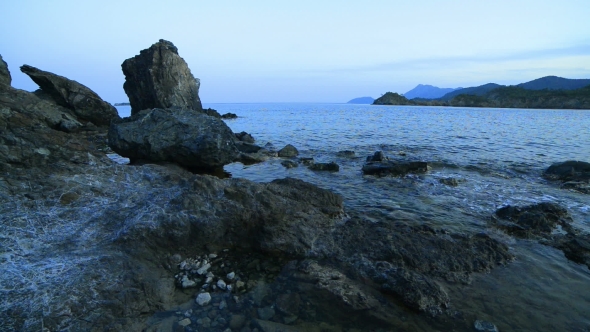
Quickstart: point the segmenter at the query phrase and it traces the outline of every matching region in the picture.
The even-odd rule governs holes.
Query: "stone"
[[[552,246],[563,251],[566,258],[577,263],[586,265],[590,269],[590,233],[578,234],[572,232],[562,236],[555,236],[552,240],[547,243]]]
[[[384,154],[382,151],[376,151],[372,156],[368,156],[366,159],[367,162],[380,162],[387,161],[388,159]]]
[[[284,157],[288,158],[295,157],[300,153],[298,151],[293,145],[289,144],[287,145],[278,151],[278,156],[280,157]]]
[[[291,326],[278,323],[270,321],[258,319],[255,319],[254,321],[260,330],[260,331],[265,332],[301,332],[302,330],[298,328]]]
[[[487,321],[480,320],[476,320],[474,323],[474,327],[476,331],[487,332],[499,332],[498,328],[492,323],[491,323]]]
[[[189,279],[188,276],[184,275],[181,281],[181,284],[182,288],[186,289],[187,288],[192,288],[197,286],[197,283],[194,281]]]
[[[571,161],[567,161],[553,164],[544,171],[543,176],[548,179],[553,180],[559,180],[564,182],[571,181],[581,181],[586,182],[590,181],[590,163],[587,162],[570,160]]]
[[[229,280],[233,280],[235,277],[235,272],[231,272],[227,274],[226,277]]]
[[[224,280],[220,279],[217,282],[217,287],[223,290],[226,289],[226,285],[227,286]]]
[[[248,143],[255,143],[255,140],[252,135],[244,131],[243,131],[239,133],[235,133],[236,138],[240,141],[242,141]]]
[[[221,116],[215,109],[209,108],[205,109],[203,109],[203,113],[210,116],[221,119]]]
[[[492,218],[493,225],[505,231],[509,234],[522,238],[541,237],[548,238],[557,225],[562,226],[564,230],[571,231],[571,227],[572,217],[566,209],[554,203],[546,202],[519,207],[510,205],[497,209]]]
[[[185,327],[191,324],[192,323],[190,319],[188,318],[186,318],[178,322],[178,326],[179,325],[183,327]]]
[[[240,141],[236,142],[235,142],[237,149],[241,152],[250,154],[259,152],[259,151],[263,148],[259,146],[251,143]]]
[[[303,157],[298,160],[303,164],[307,166],[313,165],[315,161],[314,160],[312,157]]]
[[[196,303],[200,305],[200,306],[204,306],[208,304],[211,300],[212,299],[210,293],[207,292],[198,294],[196,299]]]
[[[441,178],[440,180],[439,178],[439,183],[449,186],[454,187],[458,186],[459,182],[457,179],[453,178]]]
[[[259,308],[257,309],[258,317],[263,320],[268,320],[272,318],[275,314],[275,310],[271,307],[270,306],[268,307]]]
[[[206,263],[200,267],[196,272],[198,273],[196,274],[202,275],[208,272],[208,270],[211,266],[211,264],[207,263]]]
[[[355,152],[351,150],[344,150],[343,151],[339,151],[335,154],[338,156],[341,157],[351,158],[355,157]]]
[[[11,78],[10,71],[9,71],[7,63],[3,60],[2,56],[0,54],[0,88],[2,84],[9,86],[11,85]]]
[[[298,165],[295,161],[289,160],[283,160],[281,163],[281,165],[288,169],[298,167]]]
[[[161,39],[149,48],[142,50],[140,54],[123,62],[122,69],[125,76],[124,90],[128,96],[131,107],[131,116],[145,109],[178,107],[198,112],[204,111],[198,94],[200,85],[200,81],[194,77],[184,59],[179,56],[177,47],[171,42]]]
[[[222,117],[220,118],[225,119],[235,119],[239,117],[236,114],[232,113],[227,113],[220,116]]]
[[[235,314],[230,317],[229,327],[233,330],[238,330],[242,328],[245,324],[246,322],[246,318],[244,315],[239,314]]]
[[[219,305],[218,307],[220,311],[221,310],[222,310],[226,308],[227,306],[227,304],[225,300],[222,300]]]
[[[98,126],[108,126],[112,121],[120,118],[116,109],[110,104],[101,99],[96,93],[85,86],[77,82],[49,72],[43,71],[31,66],[24,65],[20,67],[21,71],[29,76],[41,89],[45,93],[53,99],[60,106],[70,109],[79,121],[89,121]]]
[[[339,170],[339,165],[334,162],[329,162],[331,163],[315,163],[309,166],[310,171],[311,170],[318,171],[323,171],[338,172]]]
[[[366,164],[362,167],[362,171],[364,175],[373,175],[382,176],[386,175],[401,176],[405,175],[409,173],[424,173],[428,171],[428,163],[424,162],[400,162],[386,161],[384,162],[373,162]]]
[[[190,169],[193,168],[214,169],[234,161],[238,155],[231,129],[221,120],[185,109],[152,109],[143,111],[124,119],[112,123],[109,129],[108,136],[109,146],[118,154],[128,158],[133,162],[139,160],[145,160],[159,162],[173,162]]]

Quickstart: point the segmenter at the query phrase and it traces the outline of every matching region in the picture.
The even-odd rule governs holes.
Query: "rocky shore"
[[[0,169],[4,176],[0,179],[1,285],[0,324],[2,330],[141,331],[337,331],[341,326],[313,323],[318,315],[346,323],[349,330],[387,330],[402,325],[400,312],[422,315],[426,319],[451,320],[462,329],[474,325],[455,311],[446,284],[472,284],[473,276],[510,263],[514,257],[507,245],[489,234],[457,234],[425,225],[415,226],[387,219],[376,222],[347,211],[340,195],[297,179],[287,178],[265,183],[206,175],[232,162],[252,163],[280,157],[297,166],[298,149],[290,145],[278,151],[257,146],[251,134],[234,132],[209,110],[203,110],[198,93],[199,84],[172,43],[162,40],[122,63],[133,116],[121,120],[114,109],[83,84],[25,65],[21,67],[41,88],[33,93],[12,88],[7,64],[0,60]],[[567,216],[558,208],[538,212],[550,223],[540,228],[521,212],[499,210],[490,224],[516,236],[534,236],[561,250],[572,260],[588,264],[588,236],[571,229],[561,237],[548,236],[557,225],[567,226]],[[377,153],[367,160],[365,174],[390,175],[429,171],[427,163],[400,165]],[[587,186],[586,164],[567,165],[564,172],[578,176],[558,179]],[[299,158],[313,170],[338,171],[338,165]],[[131,160],[129,165],[118,164],[106,155],[113,151]],[[343,151],[345,156],[355,156],[353,151]],[[166,312],[164,319],[153,314]]]

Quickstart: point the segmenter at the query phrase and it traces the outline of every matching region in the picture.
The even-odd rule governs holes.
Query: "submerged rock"
[[[575,234],[573,232],[563,236],[559,236],[555,237],[552,241],[548,243],[552,246],[563,251],[566,257],[567,258],[577,263],[586,265],[590,270],[590,234]]]
[[[161,39],[149,48],[142,50],[140,54],[123,62],[122,67],[125,78],[124,89],[129,98],[131,106],[131,116],[145,109],[178,107],[199,112],[203,111],[201,102],[198,94],[200,85],[200,81],[194,77],[184,59],[179,56],[177,47],[168,41]]]
[[[400,176],[405,175],[409,173],[424,173],[428,171],[428,162],[403,162],[385,161],[383,162],[372,162],[364,165],[362,169],[364,175],[373,175],[382,176],[387,175]]]
[[[106,126],[110,124],[112,119],[120,119],[117,110],[110,104],[102,100],[96,93],[85,86],[77,82],[49,72],[43,71],[31,66],[24,65],[20,67],[22,72],[26,74],[47,94],[59,105],[72,110],[76,117],[82,121],[89,121],[98,126]]]
[[[298,151],[293,145],[289,144],[287,145],[278,151],[278,156],[280,157],[284,157],[288,158],[295,157],[300,153]]]
[[[345,150],[337,152],[337,156],[342,157],[350,158],[355,157],[355,152],[350,150]]]
[[[368,156],[366,159],[367,162],[380,162],[387,161],[388,159],[384,154],[382,151],[376,151],[372,156]]]
[[[334,162],[329,162],[331,163],[315,163],[310,165],[309,168],[310,170],[319,171],[323,171],[338,172],[339,170],[339,165]]]
[[[145,160],[161,162],[173,162],[188,168],[216,168],[232,162],[236,159],[239,153],[235,145],[233,132],[223,121],[191,110],[181,109],[152,109],[143,111],[132,116],[113,123],[109,129],[109,146],[120,155],[129,158],[132,162],[138,160]]]
[[[281,165],[289,169],[289,168],[293,168],[298,167],[298,163],[294,161],[290,160],[285,160],[281,162]]]
[[[549,180],[555,180],[563,182],[562,188],[567,189],[572,189],[583,193],[590,194],[590,163],[581,161],[574,161],[572,160],[553,164],[548,168],[547,168],[542,176]]]

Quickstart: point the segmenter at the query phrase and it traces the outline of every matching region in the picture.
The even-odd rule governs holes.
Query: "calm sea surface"
[[[315,172],[303,167],[285,169],[278,159],[247,166],[237,163],[224,167],[232,176],[262,182],[289,176],[301,179],[342,194],[347,210],[371,220],[406,220],[410,223],[423,223],[461,233],[486,232],[509,245],[517,257],[515,262],[476,277],[470,286],[447,285],[454,307],[469,317],[492,321],[503,331],[590,331],[590,269],[567,260],[560,251],[534,242],[514,239],[490,228],[487,223],[493,211],[504,205],[523,205],[538,202],[555,202],[567,208],[573,216],[575,226],[590,232],[590,196],[561,189],[541,178],[542,171],[553,163],[572,159],[590,161],[590,111],[501,109],[290,103],[263,103],[259,104],[204,104],[222,113],[235,112],[240,118],[225,121],[234,132],[246,131],[256,139],[258,145],[270,144],[277,150],[290,143],[300,151],[300,157],[312,157],[318,162],[337,162],[341,167],[338,173]],[[378,178],[362,175],[361,169],[366,157],[380,150],[392,159],[427,161],[432,167],[428,174]],[[415,330],[428,331],[435,328],[416,315],[408,317],[408,322]],[[448,177],[464,180],[458,187],[445,186],[437,180]],[[357,157],[338,157],[337,151],[353,150]],[[129,107],[118,107],[122,116],[128,115]]]

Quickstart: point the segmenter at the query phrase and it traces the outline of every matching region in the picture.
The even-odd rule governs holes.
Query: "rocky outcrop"
[[[109,129],[109,146],[120,155],[128,158],[133,162],[139,160],[144,160],[160,162],[173,162],[188,168],[201,168],[210,169],[219,167],[232,162],[238,157],[238,151],[235,144],[234,134],[223,121],[189,109],[163,109],[155,108],[150,110],[144,110],[129,117],[113,123]]]
[[[584,193],[590,194],[590,163],[586,162],[569,160],[565,162],[557,163],[553,164],[544,171],[543,175],[546,179],[560,181],[562,182],[562,188],[567,189],[572,189]]]
[[[0,56],[0,86],[3,84],[9,86],[11,85],[11,77],[7,64],[3,59],[1,55]]]
[[[232,113],[226,113],[220,116],[222,117],[220,118],[225,119],[236,119],[239,117],[236,114]]]
[[[201,82],[193,76],[186,62],[178,54],[178,50],[171,42],[161,39],[149,48],[142,50],[140,54],[123,62],[122,69],[125,76],[124,90],[128,96],[132,108],[131,112],[132,116],[144,109],[177,107],[202,112],[202,105],[198,93]]]
[[[240,141],[248,143],[255,143],[255,141],[254,137],[250,134],[244,131],[243,131],[239,133],[235,133],[236,138]]]
[[[206,108],[208,109],[203,109],[203,113],[208,114],[206,115],[212,116],[216,118],[220,118],[221,120],[221,116],[217,111],[217,110],[210,108]]]
[[[98,126],[108,126],[113,119],[119,119],[118,111],[110,104],[102,100],[96,93],[85,86],[77,82],[49,72],[43,71],[31,66],[24,65],[20,67],[21,71],[29,76],[34,82],[60,106],[70,109],[80,121],[89,121]]]
[[[522,207],[508,205],[497,210],[492,217],[492,221],[494,225],[512,235],[523,238],[540,237],[548,238],[553,230],[559,225],[566,230],[571,230],[572,217],[566,209],[556,204],[546,202]]]

